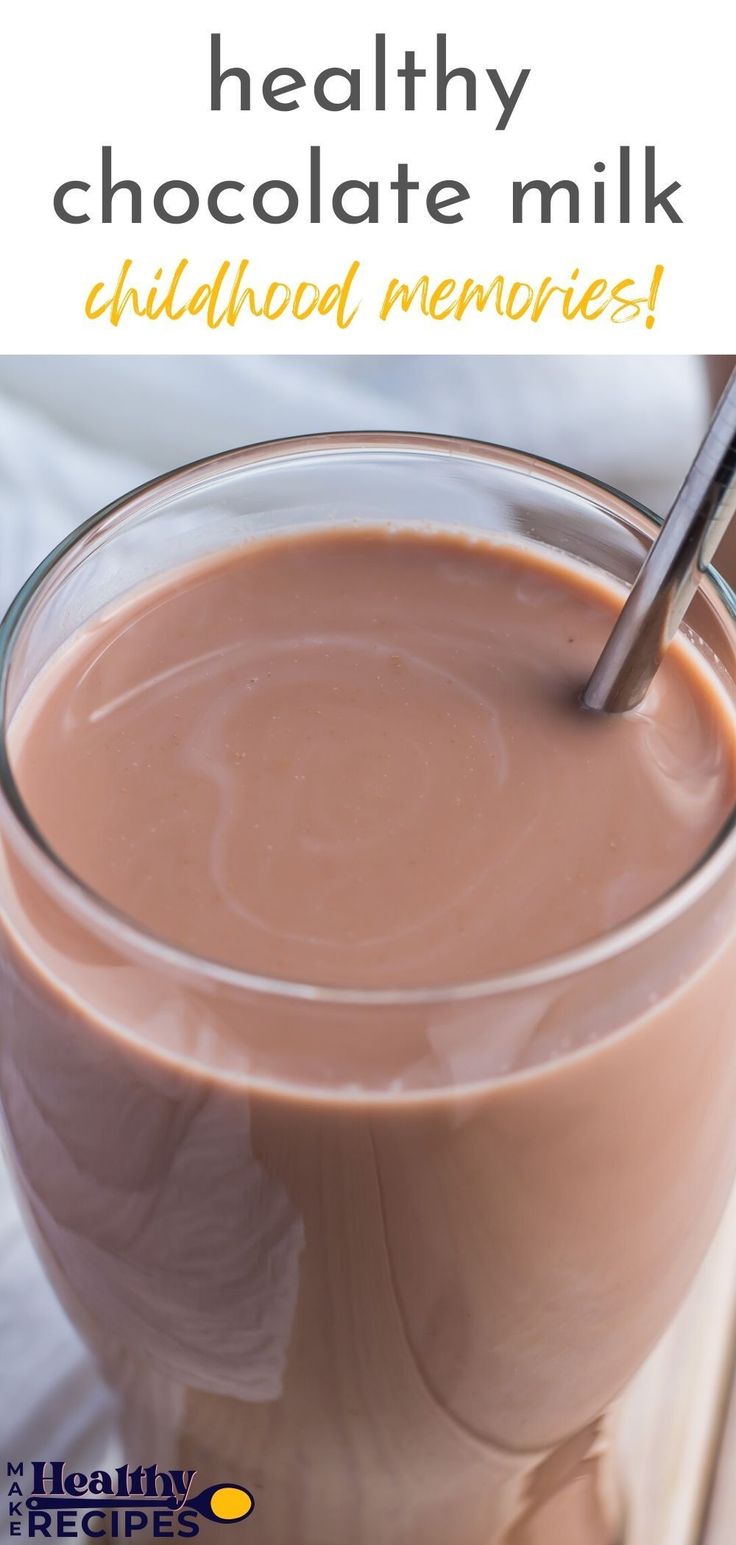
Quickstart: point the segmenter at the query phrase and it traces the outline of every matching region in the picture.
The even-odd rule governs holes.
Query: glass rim
[[[492,442],[424,431],[329,431],[258,442],[200,458],[152,478],[106,505],[67,534],[33,570],[10,604],[0,624],[0,810],[5,807],[39,877],[94,928],[161,967],[244,992],[356,1008],[430,1006],[508,995],[577,975],[621,954],[662,930],[707,891],[736,853],[736,806],[696,863],[665,892],[626,921],[578,946],[515,969],[465,981],[417,987],[359,987],[317,984],[251,971],[190,952],[157,935],[88,886],[52,849],[28,811],[12,771],[7,741],[8,686],[14,643],[30,605],[66,557],[88,537],[183,493],[189,493],[219,478],[301,456],[331,457],[359,451],[420,453],[480,462],[490,467],[551,482],[575,496],[606,495],[607,513],[612,519],[635,516],[638,531],[656,531],[663,519],[615,487],[554,460]],[[700,589],[716,597],[736,630],[736,595],[712,566],[703,571]]]

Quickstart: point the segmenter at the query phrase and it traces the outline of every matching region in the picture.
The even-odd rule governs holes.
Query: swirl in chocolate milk
[[[17,754],[25,801],[53,848],[95,891],[157,935],[196,953],[265,975],[349,986],[428,986],[491,976],[565,951],[613,928],[663,895],[693,866],[721,827],[734,800],[734,743],[723,734],[724,705],[692,649],[672,650],[642,711],[613,722],[580,712],[577,695],[609,629],[619,598],[602,580],[548,556],[456,536],[340,529],[271,540],[181,572],[125,603],[88,628],[51,670]]]

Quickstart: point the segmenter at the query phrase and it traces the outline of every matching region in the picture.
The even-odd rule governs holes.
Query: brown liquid
[[[613,618],[617,597],[592,578],[550,561],[449,537],[351,532],[275,540],[187,573],[89,629],[50,675],[16,755],[26,803],[53,849],[93,889],[155,933],[186,950],[266,975],[353,986],[423,986],[484,977],[557,954],[609,930],[661,896],[691,868],[717,833],[734,801],[734,749],[719,702],[693,655],[680,648],[666,665],[645,711],[622,721],[580,713],[576,697]]]
[[[238,1479],[254,1491],[258,1508],[246,1527],[255,1545],[495,1545],[606,1545],[597,1419],[664,1327],[712,1234],[734,1168],[736,1077],[730,1004],[736,983],[731,911],[722,895],[595,968],[500,993],[382,1006],[317,1001],[191,977],[113,942],[52,901],[8,848],[3,1097],[28,1210],[60,1292],[128,1396],[134,1461],[195,1466],[203,1483]],[[214,961],[297,982],[368,988],[425,987],[483,979],[572,949],[626,921],[666,893],[694,865],[722,827],[736,796],[736,734],[727,698],[693,646],[672,648],[643,711],[615,720],[585,715],[577,699],[619,602],[604,581],[561,560],[448,535],[348,530],[276,539],[186,571],[100,618],[50,664],[16,718],[13,765],[27,805],[50,846],[90,887],[162,939]]]

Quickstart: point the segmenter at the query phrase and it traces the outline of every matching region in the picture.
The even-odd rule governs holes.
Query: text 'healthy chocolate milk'
[[[4,844],[3,1100],[26,1211],[59,1292],[126,1398],[129,1460],[195,1468],[202,1483],[233,1480],[250,1488],[257,1504],[242,1533],[261,1545],[610,1545],[599,1469],[600,1417],[663,1330],[703,1254],[726,1198],[736,1149],[736,1062],[731,1005],[736,982],[732,897],[716,890],[682,917],[664,900],[714,845],[736,801],[736,725],[726,690],[696,644],[679,637],[640,710],[611,719],[584,713],[578,697],[621,602],[609,580],[552,552],[434,531],[371,527],[276,536],[182,568],[107,608],[52,657],[17,710],[9,743],[15,779],[31,819],[54,856],[111,910],[98,928],[96,901],[53,896],[16,844]]]

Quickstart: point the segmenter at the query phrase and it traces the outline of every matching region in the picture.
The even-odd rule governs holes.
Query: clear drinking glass
[[[47,660],[75,630],[143,580],[256,535],[329,523],[436,524],[547,545],[630,584],[656,532],[655,519],[620,495],[566,469],[498,447],[426,436],[352,433],[249,447],[185,468],[136,491],[79,529],[35,572],[11,608],[0,633],[3,742],[0,758],[0,1086],[9,1154],[31,1231],[61,1299],[121,1394],[127,1459],[197,1469],[197,1488],[228,1479],[250,1488],[257,1504],[244,1529],[261,1545],[614,1545],[626,1519],[605,1467],[605,1413],[669,1322],[712,1238],[736,1169],[736,841],[733,820],[692,873],[647,912],[588,946],[508,975],[445,990],[353,991],[266,979],[184,954],[106,906],[55,859],[24,808],[7,739],[17,707]],[[709,572],[686,622],[732,698],[736,672],[734,597]],[[392,1076],[377,1085],[370,1050],[378,1036],[390,1050]]]

